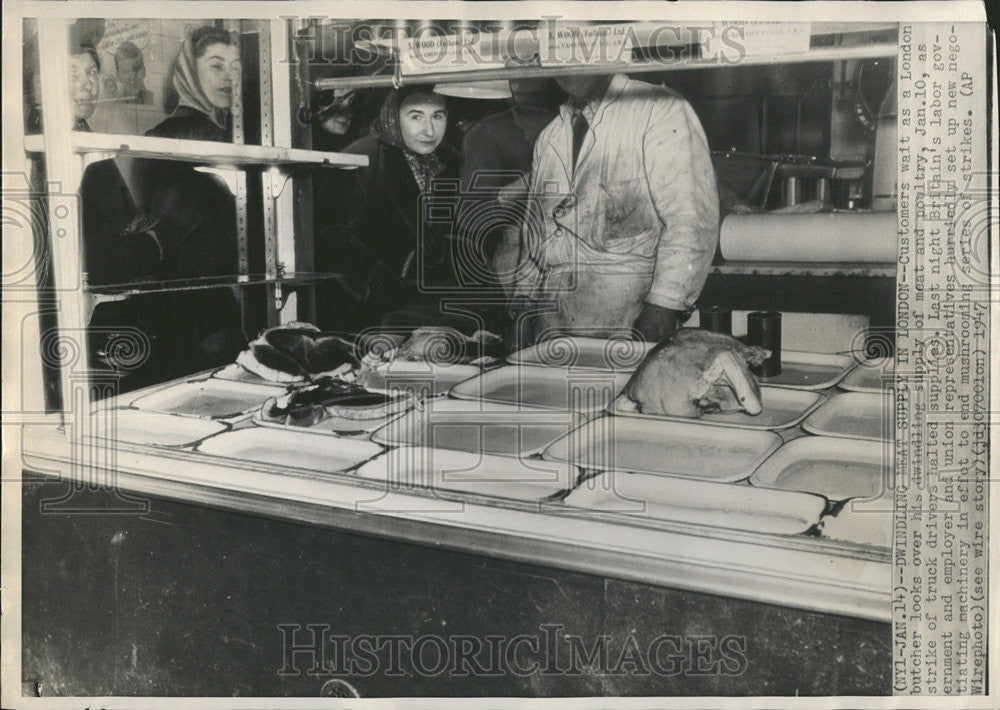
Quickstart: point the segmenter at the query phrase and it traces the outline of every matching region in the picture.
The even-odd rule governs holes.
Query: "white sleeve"
[[[707,140],[697,115],[683,98],[660,95],[655,101],[643,138],[643,162],[651,196],[662,227],[657,248],[652,286],[646,300],[649,304],[680,311],[689,310],[698,298],[706,280],[718,241],[719,211],[716,179]]]

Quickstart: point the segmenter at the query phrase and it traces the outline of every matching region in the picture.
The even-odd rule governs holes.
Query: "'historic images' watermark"
[[[566,633],[562,624],[540,624],[537,633],[512,635],[381,635],[371,634],[349,635],[332,634],[330,624],[296,624],[279,624],[282,641],[282,662],[278,675],[355,676],[437,676],[570,675],[651,676],[739,676],[748,668],[746,637],[731,635],[726,636],[661,634],[649,640],[641,640],[632,634],[619,638],[604,634],[589,638]]]

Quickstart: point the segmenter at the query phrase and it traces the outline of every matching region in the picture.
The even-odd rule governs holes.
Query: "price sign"
[[[728,63],[738,63],[743,56],[773,55],[808,52],[810,46],[811,30],[811,23],[743,22],[715,22],[711,33],[703,36],[702,47],[702,56],[725,60]]]
[[[540,59],[542,66],[593,65],[611,65],[632,62],[633,35],[630,24],[583,24],[579,22],[560,21],[543,23],[544,31],[540,39]]]
[[[489,52],[481,34],[474,32],[468,32],[459,34],[439,35],[425,34],[421,36],[403,39],[400,45],[400,66],[402,75],[417,75],[442,72],[459,72],[476,70],[502,68],[504,65],[502,59]]]

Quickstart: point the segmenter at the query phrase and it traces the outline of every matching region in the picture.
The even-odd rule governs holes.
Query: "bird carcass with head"
[[[620,410],[671,416],[698,417],[707,412],[743,411],[751,415],[758,415],[763,409],[759,386],[748,365],[758,365],[771,354],[767,349],[745,344],[731,336],[692,328],[681,328],[649,353],[626,385],[616,406]]]

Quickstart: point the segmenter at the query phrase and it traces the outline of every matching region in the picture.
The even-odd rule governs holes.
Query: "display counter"
[[[594,519],[579,511],[562,510],[558,504],[531,504],[466,494],[389,490],[385,485],[350,476],[248,462],[224,461],[186,451],[174,451],[122,444],[112,452],[89,443],[75,447],[76,455],[101,460],[114,459],[112,471],[71,463],[73,451],[65,434],[55,427],[33,426],[24,431],[25,465],[31,470],[87,482],[114,484],[123,490],[330,526],[351,531],[585,572],[691,590],[882,621],[889,621],[889,551],[810,538],[744,533],[708,526],[663,523],[655,527]]]
[[[169,393],[186,393],[185,386],[198,386],[198,397],[222,397],[208,384],[250,399],[224,404],[237,410],[256,398],[255,404],[283,388],[202,377],[170,383],[102,403],[96,415],[62,428],[55,422],[24,427],[25,467],[64,478],[119,487],[123,490],[331,526],[345,530],[684,589],[882,621],[889,620],[889,549],[822,538],[807,530],[801,534],[773,534],[782,528],[733,529],[721,510],[672,520],[627,509],[599,513],[566,503],[557,493],[580,485],[578,474],[536,454],[520,457],[482,456],[499,469],[484,473],[500,487],[451,485],[435,478],[419,481],[366,476],[363,464],[382,455],[385,446],[367,440],[368,434],[341,437],[297,427],[286,430],[257,426],[248,414],[212,419],[151,412],[138,419],[138,435],[134,417],[145,407],[177,407]],[[735,453],[727,450],[724,442],[748,431],[721,427],[677,424],[704,433],[705,446],[718,447],[720,472]],[[522,492],[503,485],[505,462],[512,471],[537,467],[539,487]],[[592,426],[617,422],[622,433],[628,420],[598,412],[588,412]],[[456,453],[429,448],[416,450],[448,467]],[[772,396],[797,401],[811,392],[774,387]],[[778,443],[804,434],[800,425],[769,434]],[[170,436],[171,422],[209,426]],[[718,490],[747,485],[745,471],[719,480],[736,481]],[[753,469],[776,448],[765,439]],[[587,470],[601,468],[600,463],[572,461]],[[389,468],[406,468],[409,458],[389,462]],[[237,434],[265,454],[241,447]],[[616,467],[641,468],[622,459]],[[539,426],[537,417],[523,427]],[[582,376],[594,383],[594,372]]]
[[[570,351],[557,342],[516,353],[478,375],[446,365],[437,372],[459,383],[424,381],[411,372],[394,374],[426,395],[413,407],[347,433],[334,417],[310,427],[275,424],[262,419],[263,403],[286,390],[233,366],[97,402],[89,416],[35,421],[23,428],[25,591],[25,658],[72,664],[73,647],[45,633],[53,622],[31,600],[63,599],[77,587],[114,609],[112,647],[142,649],[162,685],[135,675],[76,668],[59,673],[64,693],[314,694],[317,676],[353,679],[364,695],[400,694],[882,693],[888,682],[881,672],[782,677],[776,668],[815,649],[833,665],[887,667],[890,567],[886,509],[848,519],[853,493],[828,486],[808,494],[780,484],[789,461],[859,460],[878,474],[891,443],[863,439],[880,426],[882,377],[848,356],[786,351],[784,374],[762,388],[765,411],[752,427],[730,414],[708,414],[699,423],[629,417],[611,399],[647,348],[627,354],[603,341],[576,340]],[[734,636],[748,668],[731,673],[670,673],[604,667],[571,673],[505,672],[475,689],[451,674],[424,674],[405,687],[384,668],[367,675],[342,670],[306,674],[295,662],[309,624],[418,638],[425,632],[475,638],[553,633],[571,651],[589,655],[604,636],[648,649],[659,638],[711,637],[717,643]],[[209,676],[201,687],[165,653],[163,644],[229,668],[237,650],[219,638],[246,640],[249,657],[266,667],[259,679]],[[241,636],[225,629],[233,595],[242,599]],[[93,621],[72,617],[73,638],[95,643]],[[588,357],[617,352],[619,371],[590,367]],[[207,623],[212,643],[191,650],[193,628]],[[568,393],[546,388],[552,377],[569,386]],[[373,600],[357,606],[338,601],[357,596]],[[844,429],[844,409],[858,431]],[[551,652],[530,645],[536,660]],[[301,629],[287,639],[278,626]],[[493,607],[511,604],[509,617]],[[431,586],[449,587],[438,599]]]

